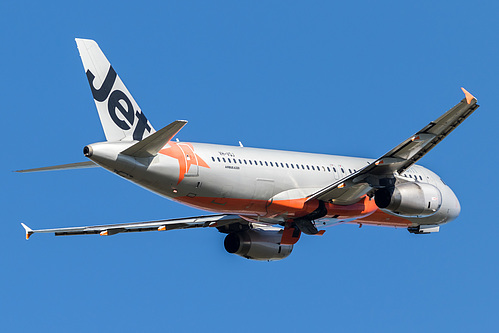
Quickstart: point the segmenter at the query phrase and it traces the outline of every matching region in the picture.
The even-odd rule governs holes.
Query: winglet
[[[465,89],[463,88],[461,88],[466,97],[466,100],[468,104],[471,104],[472,100],[476,98]]]
[[[33,230],[23,223],[21,223],[21,224],[25,230],[26,232],[26,240],[29,240],[30,236],[34,233]]]

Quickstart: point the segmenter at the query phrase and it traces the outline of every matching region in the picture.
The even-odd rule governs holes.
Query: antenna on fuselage
[[[239,141],[239,143],[240,147],[244,147],[241,141]]]

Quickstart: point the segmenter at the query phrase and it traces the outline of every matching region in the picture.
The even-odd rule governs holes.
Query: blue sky
[[[499,6],[496,1],[421,1],[417,2],[383,1],[180,1],[146,2],[99,1],[5,2],[0,3],[0,34],[3,46],[1,85],[4,139],[0,178],[2,184],[0,248],[0,331],[75,332],[104,331],[162,331],[181,332],[337,330],[383,332],[492,331],[499,324],[495,310],[499,307],[497,217],[495,200],[497,185],[497,87],[499,48],[497,11]],[[101,169],[19,175],[11,170],[83,161],[82,149],[85,144],[105,140],[75,44],[74,37],[96,39],[152,124],[158,129],[179,118],[190,122],[179,134],[180,140],[238,145],[239,139],[247,146],[377,158],[464,98],[460,86],[475,94],[481,106],[468,120],[419,162],[439,174],[454,190],[463,206],[459,219],[442,227],[439,235],[415,236],[402,229],[347,226],[329,228],[323,237],[302,237],[289,258],[273,263],[254,262],[224,253],[223,235],[209,229],[120,235],[112,237],[56,237],[36,234],[26,243],[20,221],[37,228],[125,222],[188,216],[203,213],[154,195]]]

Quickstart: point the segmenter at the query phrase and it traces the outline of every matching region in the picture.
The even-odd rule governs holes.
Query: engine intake
[[[437,212],[441,206],[442,202],[442,196],[440,190],[431,184],[407,182],[393,187],[379,189],[375,193],[375,203],[380,208],[388,211],[397,215],[412,217],[421,216],[430,216]]]
[[[239,255],[248,259],[267,261],[280,260],[285,258],[291,254],[294,245],[280,245],[283,231],[279,230],[252,229],[240,232],[228,234],[224,241],[224,246],[227,252]]]

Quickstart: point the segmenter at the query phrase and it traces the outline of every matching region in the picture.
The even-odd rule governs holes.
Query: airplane
[[[27,239],[34,233],[52,233],[58,236],[96,234],[107,236],[129,232],[161,231],[195,228],[215,228],[226,235],[223,245],[228,252],[248,259],[266,261],[280,260],[289,256],[302,233],[308,235],[323,235],[326,227],[345,223],[403,228],[414,234],[427,234],[439,231],[441,225],[456,219],[460,212],[460,204],[456,196],[437,174],[424,167],[415,164],[478,108],[477,99],[462,87],[465,98],[449,110],[379,158],[375,159],[274,150],[222,145],[178,141],[173,139],[186,124],[186,120],[177,120],[157,131],[153,127],[95,41],[76,38],[78,49],[107,141],[89,144],[82,151],[89,161],[18,171],[29,172],[101,167],[150,191],[180,203],[214,213],[210,215],[140,222],[34,230],[22,223]]]

